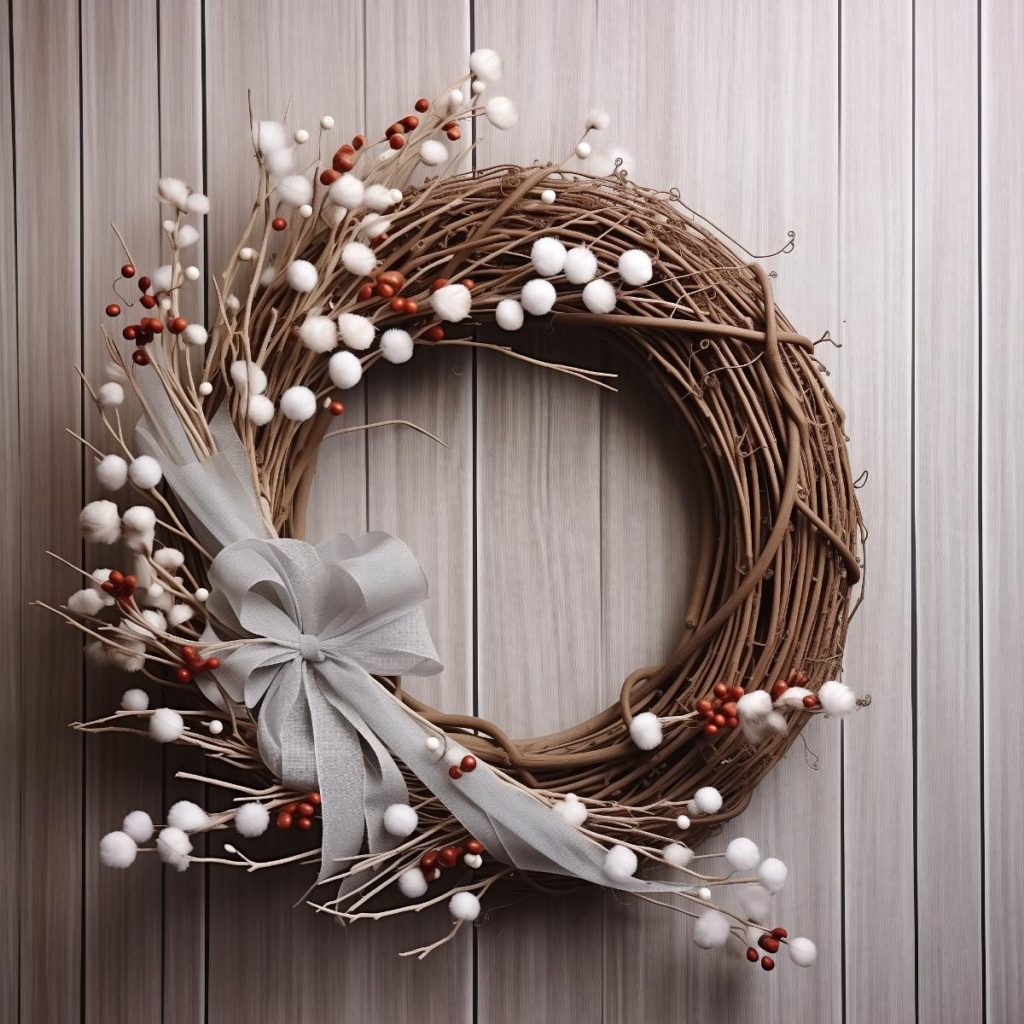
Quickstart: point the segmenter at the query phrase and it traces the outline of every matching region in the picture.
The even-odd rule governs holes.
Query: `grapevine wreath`
[[[467,75],[433,100],[421,99],[376,140],[361,134],[331,153],[332,118],[323,117],[318,138],[267,120],[252,125],[260,183],[249,221],[213,291],[216,311],[209,329],[180,315],[181,294],[201,276],[186,258],[209,200],[175,178],[157,183],[168,262],[143,276],[127,249],[108,314],[127,345],[106,332],[106,380],[88,387],[107,433],[102,444],[85,441],[99,485],[125,498],[89,502],[79,517],[85,540],[112,545],[111,568],[81,569],[86,584],[55,612],[86,634],[89,659],[145,677],[153,688],[126,690],[116,714],[76,726],[88,732],[129,731],[198,749],[208,757],[207,774],[186,774],[224,792],[220,810],[178,801],[159,822],[137,809],[99,843],[102,862],[123,869],[148,850],[179,870],[206,861],[256,871],[285,863],[320,863],[308,903],[347,922],[448,905],[452,929],[415,953],[423,957],[476,917],[495,883],[552,891],[594,882],[691,915],[698,947],[729,946],[769,971],[782,944],[797,965],[814,961],[815,944],[774,925],[770,899],[786,882],[786,865],[742,837],[695,863],[693,847],[746,806],[753,790],[813,715],[844,716],[866,700],[837,680],[860,562],[861,523],[840,411],[825,385],[813,342],[797,333],[774,305],[769,277],[672,195],[637,186],[618,163],[592,175],[552,165],[459,171],[473,147],[459,144],[474,124],[508,130],[518,118],[512,101],[492,94],[502,63],[492,50],[476,50]],[[608,375],[528,355],[512,347],[529,327],[544,326],[551,348],[562,326],[596,330],[634,358],[698,443],[707,479],[699,563],[676,646],[666,663],[634,670],[607,711],[556,734],[515,741],[493,722],[439,710],[405,692],[400,678],[441,669],[422,615],[427,583],[409,548],[388,534],[340,535],[313,547],[302,539],[318,448],[345,410],[340,396],[381,360],[407,364],[419,347],[476,346],[610,388]],[[258,838],[271,826],[296,830],[299,850],[281,859],[259,859]],[[200,856],[196,834],[229,829],[238,835],[218,857]],[[585,162],[608,116],[595,109],[572,155]],[[129,432],[119,410],[129,389],[141,406],[141,421]]]

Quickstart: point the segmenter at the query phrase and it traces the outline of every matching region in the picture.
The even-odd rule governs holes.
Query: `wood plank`
[[[1024,652],[1024,637],[1014,607],[1024,582],[1024,535],[1019,511],[1024,500],[1024,468],[1014,426],[1024,411],[1024,354],[1017,342],[1024,313],[1024,290],[1018,256],[1024,229],[1024,116],[1018,85],[1024,62],[1024,10],[1011,0],[987,0],[981,6],[981,150],[982,428],[981,544],[982,558],[984,757],[984,846],[986,1006],[988,1021],[1015,1020],[1024,1001],[1024,983],[1019,964],[1019,909],[1024,903],[1024,884],[1020,869],[1020,843],[1024,828],[1024,805],[1019,781],[1024,774],[1024,753],[1020,740],[1024,725],[1024,705],[1020,698],[1019,675]]]
[[[976,766],[981,759],[978,675],[980,652],[978,520],[978,39],[977,6],[972,0],[950,0],[939,10],[919,9],[915,21],[914,253],[915,419],[914,425],[916,670],[918,691],[916,727],[918,1016],[923,1021],[948,1022],[983,1019],[982,890],[977,871],[982,858],[980,782],[975,770],[949,772],[949,764]],[[948,942],[949,921],[956,921],[957,942]],[[956,821],[957,843],[948,843],[950,821]]]
[[[80,270],[81,184],[76,172],[80,141],[79,107],[78,6],[71,3],[45,5],[19,0],[13,3],[13,75],[15,172],[18,185],[15,216],[18,253],[18,404],[20,416],[18,487],[22,507],[32,511],[21,518],[18,559],[22,580],[31,581],[30,594],[56,605],[69,594],[68,571],[43,555],[49,548],[76,559],[80,548],[74,505],[81,497],[80,455],[64,434],[66,424],[80,429],[79,385],[71,367],[81,358],[81,329],[76,315],[81,296]],[[31,681],[22,692],[21,736],[22,774],[20,860],[32,873],[20,896],[20,1008],[23,1021],[63,1021],[79,1019],[81,994],[82,812],[82,742],[65,724],[80,717],[82,707],[80,646],[53,616],[31,608],[21,616],[19,679]],[[45,144],[40,143],[40,127],[45,125]]]
[[[841,7],[841,176],[840,293],[843,350],[836,375],[837,388],[846,401],[855,469],[866,468],[871,476],[860,493],[870,538],[867,546],[866,600],[853,625],[846,660],[846,678],[857,690],[872,692],[875,702],[868,721],[852,720],[844,726],[845,1013],[850,1022],[915,1019],[915,986],[904,982],[915,977],[913,736],[912,510],[913,265],[912,212],[912,4],[873,0]],[[879,984],[882,979],[904,979],[903,983]]]

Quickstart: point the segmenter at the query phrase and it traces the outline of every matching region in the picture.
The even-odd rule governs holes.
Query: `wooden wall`
[[[1024,467],[1013,419],[1024,412],[1022,235],[1024,231],[1024,13],[1016,0],[516,0],[247,0],[9,0],[0,13],[0,188],[10,198],[0,235],[0,553],[4,641],[0,655],[4,899],[0,899],[0,1020],[81,1021],[576,1021],[1013,1022],[1024,999],[1019,957],[1024,703],[1016,677],[1024,652],[1016,595],[1024,582]],[[259,113],[313,128],[324,111],[337,118],[340,138],[405,112],[412,99],[457,77],[474,45],[497,47],[522,116],[515,132],[481,131],[480,162],[560,157],[591,105],[607,106],[614,122],[608,137],[633,152],[640,181],[671,187],[760,255],[797,236],[793,253],[771,259],[780,304],[807,335],[829,330],[842,348],[824,352],[849,425],[870,535],[867,598],[851,632],[846,677],[875,703],[843,727],[816,722],[727,834],[751,834],[792,866],[792,886],[778,898],[781,915],[819,942],[817,968],[763,974],[698,952],[676,916],[597,894],[496,913],[422,965],[393,956],[444,926],[443,916],[346,931],[293,907],[304,876],[250,877],[221,868],[163,876],[155,862],[114,873],[98,866],[97,841],[132,804],[158,813],[188,788],[171,777],[181,755],[119,738],[82,739],[63,723],[112,707],[123,681],[85,673],[76,637],[27,605],[32,596],[62,601],[76,582],[43,551],[79,554],[75,509],[94,487],[66,427],[90,426],[72,366],[98,367],[98,321],[119,256],[108,225],[116,219],[146,266],[156,260],[159,227],[151,197],[159,173],[187,177],[213,199],[202,260],[218,268],[238,228],[250,189],[245,89]],[[385,527],[412,544],[432,581],[431,623],[447,669],[428,691],[449,708],[476,709],[521,733],[564,725],[610,702],[625,671],[665,653],[686,591],[695,481],[671,422],[628,373],[616,397],[502,360],[455,351],[375,373],[347,404],[350,422],[404,416],[445,437],[448,450],[410,433],[379,431],[327,443],[316,488],[315,531]],[[594,346],[568,340],[568,358],[592,357]]]

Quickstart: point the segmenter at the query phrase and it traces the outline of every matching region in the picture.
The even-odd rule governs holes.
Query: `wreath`
[[[696,844],[745,807],[753,790],[814,715],[841,717],[867,701],[838,680],[854,585],[860,580],[861,522],[842,421],[810,339],[798,334],[774,305],[769,274],[671,193],[637,186],[619,166],[595,176],[554,165],[459,170],[472,148],[458,144],[473,126],[511,129],[518,116],[511,100],[490,93],[502,70],[497,53],[477,49],[467,76],[433,100],[422,98],[376,140],[359,134],[328,157],[333,120],[324,116],[317,139],[271,120],[251,123],[259,186],[248,223],[214,288],[217,312],[209,329],[180,315],[181,294],[201,276],[186,258],[209,200],[176,178],[158,182],[168,263],[142,276],[128,250],[107,313],[125,343],[106,330],[107,380],[88,387],[107,433],[103,443],[87,443],[102,488],[141,493],[141,503],[93,500],[80,511],[85,540],[119,546],[118,568],[80,569],[86,584],[55,611],[86,634],[88,657],[149,679],[161,699],[128,688],[116,713],[75,727],[88,732],[127,731],[199,749],[209,760],[201,780],[225,794],[219,810],[180,800],[158,822],[138,809],[99,842],[102,862],[123,869],[148,850],[179,871],[208,860],[253,871],[286,863],[320,863],[318,881],[337,891],[309,903],[348,922],[448,904],[453,927],[435,943],[409,952],[423,957],[481,914],[481,901],[496,883],[555,890],[591,882],[671,906],[692,918],[698,947],[727,946],[769,971],[782,944],[799,966],[814,962],[815,944],[773,923],[771,898],[786,882],[787,868],[747,838],[732,839],[714,870],[693,863]],[[610,375],[526,354],[514,346],[520,331],[539,324],[554,342],[563,326],[594,329],[628,354],[679,415],[679,429],[697,440],[705,476],[699,564],[671,657],[629,674],[613,707],[557,734],[517,740],[486,719],[438,710],[404,690],[401,676],[431,674],[441,668],[422,614],[428,585],[410,549],[390,535],[338,536],[314,546],[302,539],[318,449],[345,411],[341,395],[381,360],[405,364],[420,347],[477,346],[609,389]],[[255,842],[271,825],[298,833],[295,854],[261,862]],[[230,828],[240,837],[211,858],[193,849],[196,834]],[[595,109],[571,155],[585,161],[608,116]],[[128,390],[137,397],[143,416],[132,433],[119,414]]]

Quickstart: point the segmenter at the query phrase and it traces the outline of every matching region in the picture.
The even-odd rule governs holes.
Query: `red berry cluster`
[[[763,970],[770,971],[774,969],[776,963],[771,954],[776,954],[780,947],[780,940],[787,938],[788,934],[787,929],[780,927],[775,927],[769,932],[762,934],[758,941],[758,945],[765,951],[765,955],[761,956],[755,947],[751,946],[746,949],[746,957],[750,963],[756,963],[760,958],[760,963]]]
[[[357,294],[357,299],[362,302],[368,301],[375,296],[389,300],[390,307],[393,312],[400,313],[414,314],[418,312],[419,306],[415,300],[403,297],[399,294],[406,283],[406,277],[398,270],[388,270],[380,273],[375,276],[372,283],[364,284]]]
[[[723,729],[731,729],[739,726],[737,702],[742,698],[745,692],[742,686],[729,686],[720,682],[714,685],[712,699],[702,698],[696,702],[695,708],[705,719],[704,732],[708,735],[715,735]]]
[[[294,827],[304,831],[311,829],[316,809],[321,803],[321,797],[319,792],[309,792],[302,801],[290,802],[284,805],[278,813],[275,820],[276,827],[283,830],[287,830]]]
[[[108,579],[101,584],[101,589],[123,604],[131,601],[138,583],[137,577],[133,574],[124,574],[115,568],[110,573]]]
[[[419,866],[427,882],[431,882],[439,876],[441,869],[450,869],[456,867],[464,853],[479,855],[483,854],[485,847],[477,840],[472,838],[467,840],[464,847],[460,845],[450,845],[439,850],[435,849],[429,850],[422,855],[419,862]]]
[[[184,684],[192,681],[194,674],[203,670],[214,670],[220,667],[220,659],[213,657],[203,657],[192,645],[183,645],[182,650],[182,655],[186,663],[178,668],[175,673],[177,681]]]
[[[122,331],[122,335],[125,340],[136,342],[136,349],[132,355],[133,362],[139,366],[147,365],[150,360],[144,348],[153,341],[155,337],[163,332],[165,325],[159,317],[146,316],[141,318],[138,323],[125,326]],[[156,297],[148,292],[153,284],[148,276],[142,275],[137,281],[141,293],[140,304],[146,309],[154,309],[158,303]],[[185,331],[189,322],[183,317],[178,316],[171,319],[167,324],[167,330],[172,334],[179,335]],[[131,263],[121,266],[120,273],[122,278],[129,279],[135,277],[136,269]],[[120,317],[122,310],[119,304],[111,303],[104,309],[108,317]]]
[[[454,780],[460,779],[464,773],[468,773],[474,771],[477,766],[476,758],[470,754],[466,754],[461,760],[458,765],[452,765],[449,769],[449,776]]]
[[[780,679],[774,683],[770,692],[773,702],[778,700],[788,690],[790,686],[806,688],[810,681],[810,677],[802,669],[793,673],[790,680]],[[802,702],[805,708],[811,710],[819,707],[818,697],[812,694],[804,697]]]

